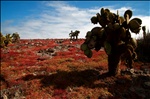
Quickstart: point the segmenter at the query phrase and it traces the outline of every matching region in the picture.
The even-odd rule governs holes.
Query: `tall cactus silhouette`
[[[88,31],[85,37],[86,38],[84,43],[81,45],[81,49],[88,58],[91,58],[92,56],[92,51],[90,50],[94,49],[97,51],[98,51],[103,47],[108,56],[108,74],[112,75],[116,75],[119,74],[119,67],[121,60],[122,57],[124,57],[127,65],[129,68],[133,68],[133,63],[137,56],[135,50],[137,46],[137,44],[136,40],[131,37],[131,35],[130,31],[136,34],[138,34],[139,33],[141,28],[142,20],[138,18],[133,18],[131,21],[130,18],[131,18],[133,13],[132,12],[131,10],[126,10],[124,14],[124,16],[119,16],[118,12],[117,10],[117,14],[113,13],[108,9],[101,8],[100,13],[97,13],[95,17],[94,15],[91,19],[91,22],[94,24],[100,23],[100,27],[95,27],[90,31]]]
[[[70,34],[69,32],[70,40],[77,40],[78,38],[78,36],[80,32],[81,31],[77,30],[74,32],[70,31],[72,32]]]
[[[146,27],[144,26],[142,27],[143,33],[143,38],[145,41],[146,37]]]

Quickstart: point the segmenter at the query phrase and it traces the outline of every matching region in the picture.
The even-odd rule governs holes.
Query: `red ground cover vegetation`
[[[133,78],[129,75],[121,75],[116,77],[112,77],[98,78],[107,72],[107,56],[105,52],[101,50],[97,52],[93,49],[93,57],[88,59],[80,49],[80,45],[84,42],[84,39],[80,39],[76,41],[71,41],[68,39],[34,39],[32,40],[22,40],[18,43],[9,44],[7,48],[1,50],[1,54],[0,58],[1,62],[1,78],[0,83],[1,89],[1,98],[7,97],[9,99],[14,99],[12,98],[21,99],[124,99],[122,98],[139,99],[144,97],[137,93],[134,88],[138,88],[143,82],[143,80],[139,81],[138,77]],[[139,62],[135,62],[135,68],[140,69],[143,63]],[[123,61],[120,68],[124,70],[125,68]],[[136,81],[138,79],[138,84]],[[134,80],[136,83],[133,83]],[[129,88],[131,89],[129,92]]]

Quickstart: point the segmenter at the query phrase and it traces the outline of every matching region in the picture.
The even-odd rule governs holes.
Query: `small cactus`
[[[7,47],[9,43],[10,44],[12,41],[11,34],[7,34],[4,36],[3,37],[2,33],[0,33],[1,40],[0,43],[1,43],[0,47],[3,48]]]
[[[10,44],[15,42],[19,42],[20,38],[19,34],[17,32],[12,34],[13,35],[9,34],[6,34],[4,37],[3,35],[0,31],[0,36],[1,40],[0,43],[0,47],[3,48],[7,47],[9,43]]]

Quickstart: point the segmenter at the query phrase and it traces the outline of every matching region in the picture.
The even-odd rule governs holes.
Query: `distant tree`
[[[148,30],[147,33],[145,32],[146,30],[145,28],[144,30],[142,26],[143,32],[143,34],[146,34],[142,36],[144,37],[137,40],[138,46],[136,50],[138,57],[138,61],[146,62],[150,62],[150,33]]]
[[[15,43],[20,41],[20,37],[18,33],[16,32],[12,34],[12,42]]]
[[[79,36],[80,31],[76,30],[75,32],[70,31],[72,32],[70,34],[69,32],[70,40],[77,40],[78,38],[78,34]]]

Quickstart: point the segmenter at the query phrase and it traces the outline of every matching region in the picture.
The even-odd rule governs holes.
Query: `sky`
[[[146,26],[146,30],[150,29],[150,1],[58,1],[54,0],[56,1],[1,1],[1,31],[3,35],[10,33],[11,34],[15,32],[18,32],[22,40],[23,39],[37,39],[58,38],[69,38],[69,33],[72,31],[78,30],[80,31],[79,38],[85,38],[86,32],[97,26],[101,26],[98,24],[95,25],[91,23],[90,19],[98,13],[100,13],[100,9],[103,8],[107,9],[106,8],[110,9],[111,12],[116,13],[118,9],[119,13],[120,14],[118,15],[123,16],[125,11],[129,9],[133,11],[133,15],[131,19],[136,17],[141,19],[142,21],[142,25],[140,26]],[[141,32],[137,35],[136,36],[133,32],[132,35],[134,38],[138,38],[142,36],[142,29]]]

